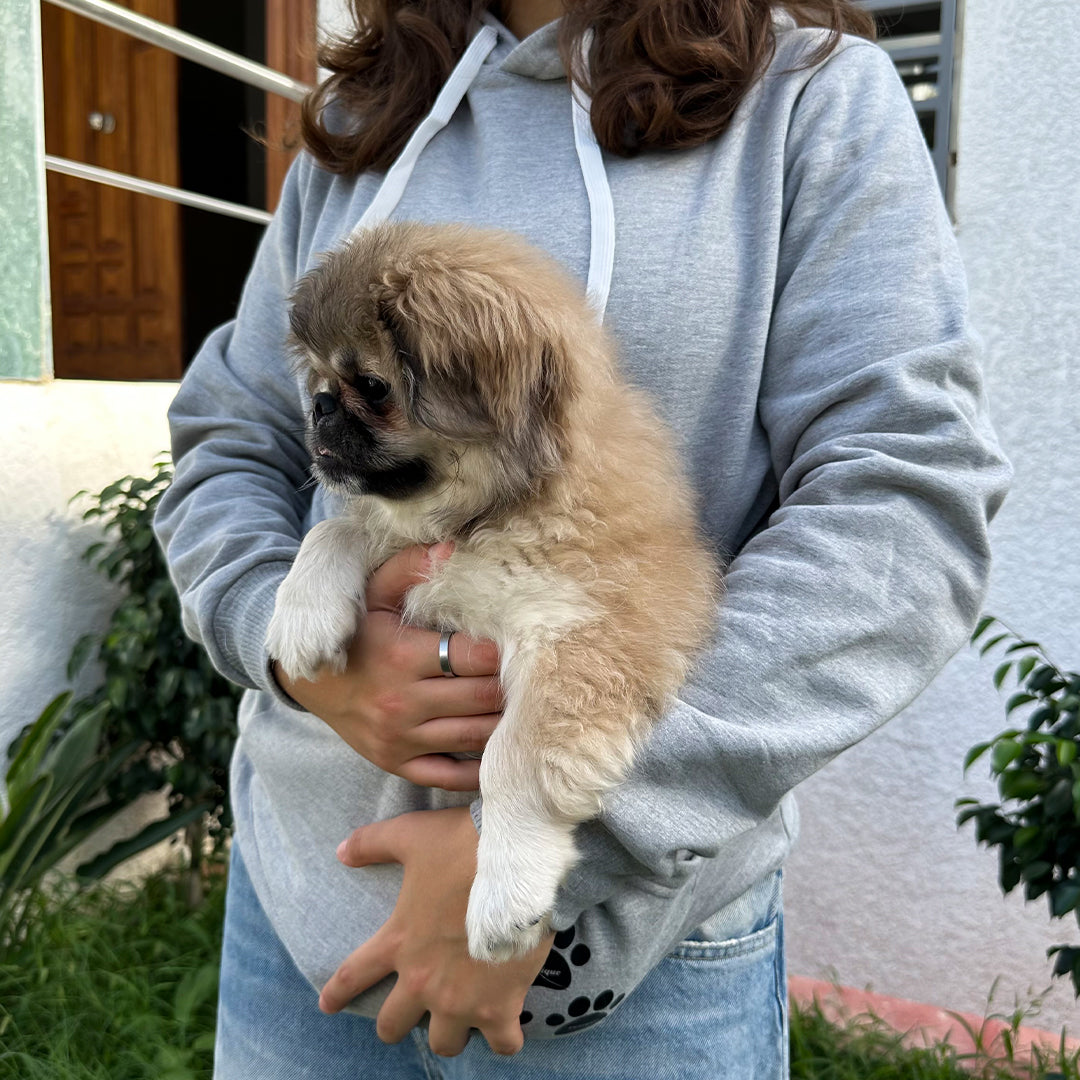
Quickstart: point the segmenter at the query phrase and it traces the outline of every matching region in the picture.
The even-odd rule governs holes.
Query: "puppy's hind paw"
[[[469,953],[474,959],[495,964],[502,963],[535,949],[550,930],[549,912],[536,910],[535,902],[522,902],[522,898],[510,897],[496,888],[485,887],[485,883],[477,878],[470,895],[466,923]]]

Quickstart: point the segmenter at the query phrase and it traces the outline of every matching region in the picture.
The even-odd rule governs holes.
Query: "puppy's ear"
[[[322,256],[319,264],[298,279],[290,297],[289,319],[293,339],[315,351],[336,345],[353,335],[365,316],[365,298],[356,285],[356,271],[350,254],[346,252],[332,252]]]
[[[406,389],[406,408],[414,422],[447,437],[461,441],[472,441],[490,438],[496,429],[480,388],[471,376],[470,365],[445,359],[446,336],[421,326],[411,311],[406,295],[408,279],[398,274],[381,282],[376,294],[376,308],[380,323],[392,341],[400,364]]]
[[[289,318],[291,334],[297,344],[311,343],[314,318],[314,298],[317,285],[318,270],[305,274],[296,284],[290,297]]]
[[[429,409],[423,422],[456,437],[500,437],[536,454],[544,445],[542,469],[550,467],[568,403],[576,388],[561,314],[535,302],[519,281],[510,286],[495,272],[434,265],[434,259],[413,273],[385,281],[380,303],[384,321],[401,345],[403,364],[409,366],[418,385],[418,410]]]

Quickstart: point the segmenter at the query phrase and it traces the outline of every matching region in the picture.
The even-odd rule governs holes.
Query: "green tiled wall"
[[[51,348],[48,291],[45,181],[42,160],[44,148],[39,35],[39,0],[0,0],[0,379],[41,379],[51,371]]]

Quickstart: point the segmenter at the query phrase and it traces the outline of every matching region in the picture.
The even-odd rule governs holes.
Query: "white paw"
[[[343,671],[346,665],[348,648],[355,634],[359,615],[357,600],[354,596],[328,596],[324,592],[306,596],[292,581],[290,576],[280,585],[265,644],[271,658],[277,660],[291,679],[315,679],[320,669],[327,668],[336,673]]]
[[[549,920],[558,888],[575,859],[571,828],[551,822],[497,819],[486,804],[477,857],[477,873],[470,893],[466,921],[469,952],[472,958],[499,964],[534,949],[549,930]]]
[[[469,954],[475,959],[492,963],[502,963],[533,950],[548,931],[550,907],[537,904],[532,899],[520,896],[514,888],[504,888],[501,883],[477,876],[470,894],[466,922]]]

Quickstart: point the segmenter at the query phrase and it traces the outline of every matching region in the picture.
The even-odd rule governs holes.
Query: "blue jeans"
[[[496,1056],[477,1033],[457,1058],[438,1058],[428,1050],[425,1030],[415,1029],[402,1043],[388,1047],[376,1037],[374,1021],[352,1014],[324,1015],[317,1009],[317,994],[295,966],[264,915],[234,843],[227,901],[215,1060],[214,1080],[493,1080],[504,1077],[561,1080],[788,1080],[787,1009],[779,872],[756,927],[747,935],[722,942],[685,941],[664,959],[629,996],[600,1023],[555,1038],[527,1040],[523,1050],[511,1058]]]

